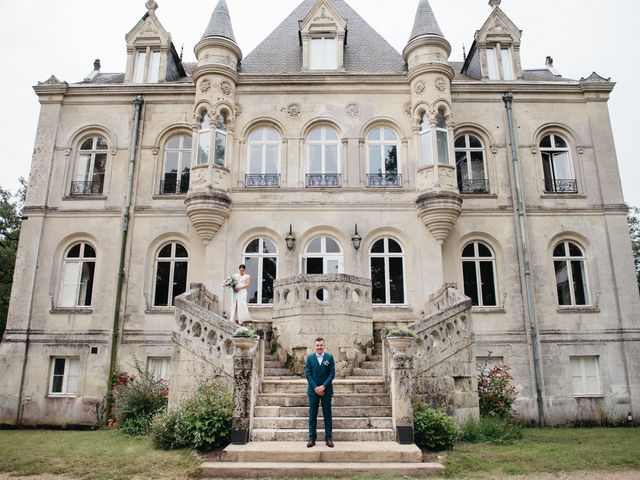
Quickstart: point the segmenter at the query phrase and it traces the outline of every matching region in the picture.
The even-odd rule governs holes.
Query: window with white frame
[[[268,127],[262,127],[255,130],[249,135],[248,146],[248,161],[246,181],[246,187],[276,187],[280,186],[279,164],[280,146],[281,142],[278,132],[272,128]]]
[[[189,259],[187,249],[181,244],[177,242],[171,242],[158,249],[155,259],[154,276],[155,281],[154,288],[154,295],[153,306],[173,306],[175,297],[185,292],[187,285],[188,263]]]
[[[307,274],[320,274],[343,273],[343,254],[340,246],[337,241],[330,237],[326,236],[318,236],[311,240],[307,245],[303,254],[302,273]]]
[[[449,165],[449,149],[448,128],[444,112],[443,110],[439,110],[436,116],[436,137],[438,161],[439,164]]]
[[[169,382],[171,374],[171,357],[147,357],[147,371],[157,380],[163,380]]]
[[[438,164],[449,165],[449,142],[448,127],[444,111],[440,108],[435,117],[435,131],[432,127],[428,114],[425,112],[422,114],[420,127],[421,165],[432,165],[435,160]],[[434,132],[435,134],[435,146],[434,143]]]
[[[510,48],[500,47],[491,47],[486,49],[488,73],[488,78],[492,80],[515,80],[513,58]]]
[[[370,132],[367,137],[368,155],[368,186],[399,186],[400,182],[398,153],[398,142],[396,134],[390,129],[385,127],[377,127]]]
[[[160,190],[160,194],[186,194],[188,190],[189,185],[192,145],[192,135],[179,134],[173,136],[166,142],[164,150],[164,164]]]
[[[309,133],[308,140],[309,164],[307,178],[307,187],[311,187],[340,186],[341,182],[340,171],[339,144],[340,142],[338,134],[332,127],[317,127]]]
[[[81,242],[73,245],[68,249],[65,255],[62,270],[58,301],[58,306],[64,308],[90,307],[92,304],[92,294],[94,286],[94,279],[96,260],[96,253],[94,248],[89,243]]]
[[[222,112],[216,116],[215,134],[214,145],[214,163],[221,166],[225,165],[227,145],[227,118],[225,113]]]
[[[470,243],[464,247],[461,258],[463,274],[464,292],[472,301],[472,305],[482,307],[493,307],[497,306],[497,294],[495,260],[495,256],[491,248],[484,243],[475,241]]]
[[[589,304],[589,298],[586,267],[586,257],[581,246],[574,242],[568,241],[561,241],[554,249],[553,256],[558,304],[561,306],[583,306]]]
[[[310,70],[337,70],[337,42],[335,37],[322,37],[318,38],[310,38]]]
[[[198,135],[198,148],[197,159],[196,161],[197,165],[206,165],[209,160],[209,151],[211,131],[211,123],[209,115],[206,113],[204,113],[201,118],[200,127]]]
[[[78,393],[79,358],[73,357],[51,357],[50,368],[49,395],[73,395]]]
[[[456,139],[455,144],[455,150],[457,173],[458,185],[460,193],[489,193],[489,183],[486,175],[485,152],[484,146],[479,138],[471,134],[463,134]]]
[[[420,128],[420,136],[421,158],[421,165],[430,165],[434,163],[433,158],[432,132],[431,129],[430,120],[426,112],[423,112],[421,117]]]
[[[401,304],[405,303],[404,292],[404,253],[400,244],[395,240],[391,238],[382,238],[373,243],[370,250],[370,272],[372,284],[372,302],[375,304]]]
[[[144,50],[138,50],[135,55],[134,78],[134,83],[156,83],[159,81],[161,52],[156,50],[146,49]]]
[[[540,142],[540,150],[542,158],[545,187],[545,192],[550,193],[577,193],[577,184],[571,161],[568,143],[564,138],[556,134],[550,134],[543,137]]]
[[[100,136],[92,136],[82,141],[79,148],[70,192],[71,196],[82,195],[99,195],[103,193],[108,151],[108,145],[106,140]]]
[[[198,136],[198,151],[196,161],[197,165],[207,165],[212,157],[215,165],[225,166],[227,147],[227,116],[223,111],[215,117],[215,123],[212,124],[209,116],[206,112],[202,114]],[[213,151],[210,150],[213,145]]]
[[[602,395],[599,373],[599,356],[576,356],[570,357],[571,377],[573,396],[594,395]]]
[[[269,304],[273,303],[273,285],[277,275],[277,263],[278,253],[275,244],[270,240],[266,238],[258,238],[249,242],[244,252],[244,263],[246,266],[246,273],[250,275],[252,279],[257,279],[257,281],[252,283],[249,288],[247,293],[248,303],[255,304]]]

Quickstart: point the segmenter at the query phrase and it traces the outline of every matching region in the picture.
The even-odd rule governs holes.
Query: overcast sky
[[[2,49],[0,84],[0,142],[4,154],[1,159],[0,186],[16,190],[19,177],[28,175],[39,111],[37,98],[31,87],[53,74],[70,83],[81,81],[92,68],[93,60],[100,57],[103,72],[124,72],[126,57],[125,35],[146,11],[145,0],[111,0],[104,2],[84,0],[22,0],[18,2],[0,1],[0,42]],[[553,56],[556,67],[565,77],[579,79],[594,71],[617,82],[609,104],[626,202],[640,206],[640,159],[632,139],[636,132],[640,98],[640,88],[635,84],[640,77],[640,63],[631,55],[635,50],[636,32],[640,26],[640,2],[636,0],[539,0],[535,1],[503,0],[501,7],[523,31],[521,54],[524,68],[543,68],[546,55]],[[227,0],[236,38],[245,56],[299,4],[301,0]],[[217,0],[158,0],[160,7],[156,13],[179,51],[184,44],[184,61],[194,61],[193,48],[203,33]],[[482,26],[490,12],[487,0],[430,0],[439,24],[454,49],[450,60],[461,60],[463,44],[469,49],[475,31]],[[410,33],[418,0],[347,0],[351,6],[401,53]]]

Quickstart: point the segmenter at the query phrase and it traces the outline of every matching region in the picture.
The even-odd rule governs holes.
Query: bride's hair
[[[241,269],[245,269],[246,271],[246,266],[244,264],[240,264],[238,268]]]

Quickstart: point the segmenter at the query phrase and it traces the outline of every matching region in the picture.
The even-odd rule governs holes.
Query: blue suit
[[[319,364],[315,352],[306,358],[305,371],[308,384],[307,394],[309,398],[309,439],[316,439],[317,435],[317,416],[320,403],[322,404],[322,408],[325,427],[325,440],[332,439],[332,425],[331,398],[333,394],[332,382],[335,376],[335,364],[333,356],[325,351],[322,364]],[[316,387],[322,385],[326,388],[323,396],[318,395],[314,391]]]

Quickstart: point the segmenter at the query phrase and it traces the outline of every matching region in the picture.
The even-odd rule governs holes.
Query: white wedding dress
[[[237,323],[242,323],[251,320],[247,305],[247,288],[243,288],[237,292],[232,289],[232,303],[230,316],[230,320]],[[238,287],[243,287],[248,285],[250,281],[250,276],[246,274],[241,276],[237,273],[232,276],[236,279]]]

